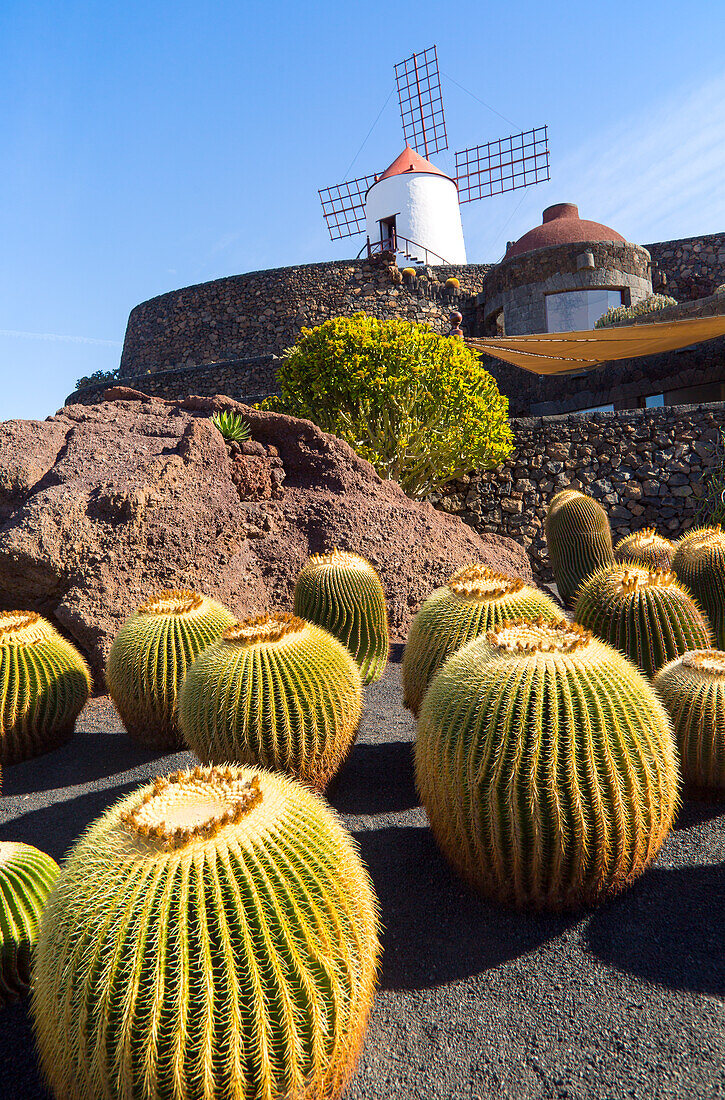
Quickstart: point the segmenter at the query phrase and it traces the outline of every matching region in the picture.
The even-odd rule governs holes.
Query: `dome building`
[[[562,203],[544,209],[542,223],[526,233],[517,241],[510,242],[502,260],[486,277],[484,290],[479,299],[479,325],[485,335],[508,335],[592,329],[597,319],[610,308],[621,305],[633,305],[652,294],[651,259],[647,249],[628,242],[616,231],[599,223],[580,218],[576,204]]]

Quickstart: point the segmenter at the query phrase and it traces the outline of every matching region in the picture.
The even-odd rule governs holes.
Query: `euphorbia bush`
[[[399,320],[382,321],[359,312],[351,317],[335,317],[312,329],[303,329],[299,343],[289,351],[279,371],[281,394],[265,401],[263,407],[308,419],[351,444],[358,454],[370,461],[382,478],[397,480],[411,497],[421,498],[468,471],[496,466],[511,452],[512,436],[508,421],[508,402],[474,353],[462,340],[435,334],[426,326]]]

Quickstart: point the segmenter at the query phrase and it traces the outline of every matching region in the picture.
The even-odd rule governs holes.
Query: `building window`
[[[547,294],[545,298],[547,331],[552,332],[580,331],[593,328],[596,321],[609,309],[621,305],[623,301],[623,293],[621,289],[596,288],[584,290],[577,290]]]
[[[603,404],[573,411],[579,414],[584,414],[596,412],[614,412],[614,404]]]
[[[659,394],[651,395],[646,397],[645,404],[645,408],[660,407],[664,407],[664,393]]]

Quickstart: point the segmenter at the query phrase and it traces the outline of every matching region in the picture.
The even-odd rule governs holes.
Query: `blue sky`
[[[639,243],[725,230],[725,6],[721,0],[700,0],[692,10],[666,0],[612,0],[598,5],[513,0],[500,4],[373,0],[367,3],[212,2],[5,0],[0,7],[0,151],[0,417],[42,418],[56,410],[81,375],[117,366],[129,309],[161,292],[228,274],[353,255],[361,241],[329,242],[316,189],[385,168],[403,147],[393,76],[393,63],[437,43],[451,150],[434,160],[451,171],[454,150],[549,123],[552,182],[462,207],[469,261],[496,261],[512,240],[540,221],[543,207],[557,201],[578,202],[582,216],[605,222]]]

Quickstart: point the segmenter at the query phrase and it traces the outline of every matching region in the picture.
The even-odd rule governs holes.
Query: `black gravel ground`
[[[361,1063],[347,1100],[436,1100],[442,1098],[534,1100],[725,1097],[725,804],[687,803],[655,866],[624,897],[579,918],[519,914],[484,903],[463,887],[438,854],[415,793],[410,757],[415,726],[400,704],[399,666],[390,665],[383,681],[369,688],[362,734],[330,799],[358,840],[380,898],[385,929],[381,983]],[[130,742],[107,699],[90,701],[68,746],[49,755],[5,770],[0,808],[0,838],[28,841],[60,859],[87,824],[111,803],[148,778],[196,761],[190,753],[153,757]],[[38,1078],[26,1003],[4,1010],[0,1016],[0,1097],[47,1098]]]

